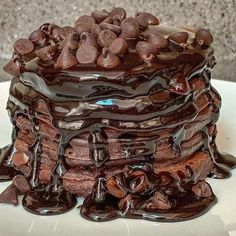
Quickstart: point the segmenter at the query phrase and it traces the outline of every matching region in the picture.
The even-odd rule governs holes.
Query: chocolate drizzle
[[[139,218],[156,221],[180,221],[194,218],[204,213],[217,201],[210,187],[204,180],[208,176],[215,178],[224,178],[229,177],[231,169],[236,166],[236,159],[229,155],[220,154],[215,144],[216,128],[215,124],[218,119],[221,100],[220,96],[210,84],[210,73],[214,64],[211,35],[204,30],[198,31],[198,38],[191,47],[189,40],[193,37],[192,33],[169,27],[158,26],[148,37],[143,34],[148,51],[139,46],[137,52],[131,50],[113,70],[95,65],[76,64],[76,57],[78,61],[93,60],[97,53],[96,49],[89,58],[83,58],[80,52],[75,56],[72,51],[75,45],[76,37],[67,38],[62,46],[63,57],[57,63],[50,61],[56,52],[52,50],[38,53],[38,58],[24,62],[20,77],[14,77],[12,80],[7,108],[10,114],[14,132],[11,146],[6,147],[1,150],[0,180],[9,180],[23,170],[19,167],[13,165],[11,158],[15,151],[20,130],[16,122],[19,117],[29,122],[26,136],[33,132],[33,141],[25,152],[30,158],[29,173],[25,174],[32,188],[23,196],[23,205],[26,210],[39,215],[47,215],[60,214],[68,211],[76,205],[76,195],[66,187],[65,177],[73,167],[66,158],[66,152],[72,141],[76,139],[88,142],[88,153],[85,160],[82,160],[76,170],[81,176],[84,171],[94,174],[87,182],[92,182],[91,193],[86,193],[86,197],[81,209],[81,215],[87,219],[95,221],[105,221],[121,217],[132,218]],[[45,139],[57,147],[52,169],[48,181],[41,181],[40,175],[44,149],[41,122],[50,126],[49,132],[53,140]],[[113,31],[121,31],[122,37],[126,39],[131,34],[136,37],[137,29],[134,22],[127,20],[123,24],[132,25],[132,32],[128,32],[125,27],[103,22],[101,27],[106,28],[99,37],[99,45],[108,47],[112,46],[111,38],[101,36],[105,34],[117,38]],[[42,31],[50,31],[49,36],[56,41],[65,36],[67,31],[63,32],[55,25],[44,25],[43,30],[32,35],[31,40],[44,43]],[[76,31],[90,31],[95,21],[90,15],[77,19]],[[136,16],[143,28],[160,22],[150,14],[140,13]],[[120,45],[113,45],[109,50],[118,54],[132,44],[132,39],[125,40],[119,39]],[[110,15],[105,11],[92,13],[97,21],[102,21]],[[120,17],[125,18],[124,10],[120,9],[111,14],[118,21]],[[101,55],[103,65],[115,62],[108,58],[104,49]],[[86,34],[82,47],[87,47],[86,42],[97,44]],[[163,146],[170,151],[164,157],[160,157]],[[26,49],[18,44],[16,50],[24,54]],[[157,50],[149,41],[155,42],[161,40]],[[118,156],[117,146],[110,147],[111,139],[121,150]],[[192,146],[187,143],[189,139],[198,140]],[[71,57],[75,65],[68,70],[66,65],[71,65]],[[195,166],[202,160],[204,165]],[[84,21],[90,21],[89,25],[85,25]],[[164,45],[168,44],[170,48],[166,49]]]

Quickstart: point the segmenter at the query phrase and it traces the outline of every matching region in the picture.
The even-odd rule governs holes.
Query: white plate
[[[44,235],[51,236],[105,236],[144,236],[171,236],[175,235],[184,236],[228,236],[236,236],[236,171],[233,171],[233,176],[225,180],[216,180],[208,179],[211,185],[218,198],[218,203],[206,214],[196,219],[178,223],[165,223],[151,222],[143,220],[120,219],[103,223],[97,223],[88,221],[82,218],[79,214],[79,210],[75,209],[66,214],[55,216],[39,216],[28,213],[20,206],[16,207],[4,204],[0,204],[0,236],[28,236],[26,235],[40,236]],[[213,84],[218,90],[222,96],[223,100],[223,104],[221,112],[221,117],[218,125],[219,131],[217,142],[220,150],[226,151],[236,156],[236,83],[213,80]],[[0,83],[0,92],[1,96],[0,105],[0,146],[4,146],[10,142],[11,127],[5,108],[8,95],[9,82]],[[9,184],[7,183],[0,183],[0,192]]]

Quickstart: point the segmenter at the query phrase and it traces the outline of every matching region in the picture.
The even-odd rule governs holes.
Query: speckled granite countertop
[[[89,13],[94,9],[108,9],[114,6],[120,6],[126,8],[129,14],[134,14],[138,11],[146,11],[155,14],[160,18],[162,23],[179,26],[196,27],[205,27],[211,30],[214,37],[214,45],[217,62],[213,76],[214,78],[227,80],[236,81],[236,0],[190,0],[186,1],[182,0],[120,0],[102,0],[98,1],[92,0],[41,0],[40,5],[38,0],[0,0],[0,68],[4,63],[6,58],[11,57],[12,47],[15,40],[20,37],[27,37],[30,32],[39,27],[42,23],[49,22],[56,23],[60,25],[71,25],[77,19],[79,15]],[[10,78],[0,70],[0,80],[4,80]]]

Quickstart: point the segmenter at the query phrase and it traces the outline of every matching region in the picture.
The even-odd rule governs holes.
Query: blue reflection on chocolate
[[[97,105],[105,105],[103,106],[115,105],[113,103],[113,99],[104,99],[106,100],[101,100],[96,102]]]

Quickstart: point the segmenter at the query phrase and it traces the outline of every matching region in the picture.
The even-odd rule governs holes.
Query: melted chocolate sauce
[[[142,199],[135,203],[136,205],[141,206],[136,210],[133,202],[129,202],[122,210],[118,208],[118,203],[117,199],[111,196],[107,197],[103,203],[94,202],[94,199],[90,196],[86,198],[81,208],[81,215],[86,219],[93,221],[104,221],[113,220],[119,218],[126,218],[143,219],[152,221],[165,222],[176,222],[180,221],[189,220],[200,216],[207,212],[217,201],[215,194],[207,198],[200,198],[200,199],[190,192],[188,192],[183,196],[177,196],[175,199],[176,205],[172,209],[166,210],[157,210],[159,209],[148,210],[147,206],[150,199]]]
[[[220,101],[220,96],[210,85],[210,70],[214,61],[211,50],[202,51],[190,49],[185,52],[168,54],[162,53],[154,63],[148,66],[141,63],[135,59],[135,55],[126,58],[127,62],[121,65],[115,70],[102,70],[96,67],[76,67],[66,71],[55,70],[52,66],[35,61],[28,62],[25,69],[20,78],[14,78],[11,85],[8,106],[11,116],[11,120],[17,135],[16,117],[20,114],[26,115],[33,124],[33,132],[36,138],[34,144],[28,149],[31,157],[31,172],[28,177],[32,188],[23,198],[23,205],[26,210],[39,215],[47,215],[60,214],[68,211],[76,205],[76,196],[65,190],[62,181],[62,177],[69,167],[66,163],[64,154],[68,143],[74,138],[89,132],[89,153],[91,162],[99,173],[96,183],[93,188],[93,193],[86,198],[81,208],[81,215],[89,220],[98,221],[106,221],[120,217],[139,218],[156,221],[179,221],[194,218],[204,213],[217,201],[214,193],[207,197],[199,197],[191,191],[191,186],[196,184],[196,174],[191,167],[186,166],[187,178],[180,172],[178,177],[163,173],[165,179],[173,179],[166,186],[161,184],[161,177],[156,175],[152,169],[152,165],[156,158],[157,140],[153,137],[158,136],[160,131],[170,128],[174,130],[170,142],[173,149],[178,152],[180,161],[182,156],[181,143],[186,137],[186,124],[195,120],[199,113],[199,109],[195,103],[197,98],[205,92],[211,101],[211,92]],[[147,181],[145,189],[139,194],[118,182],[118,186],[124,187],[123,191],[130,192],[132,196],[123,204],[120,203],[120,199],[111,195],[108,191],[105,177],[107,169],[113,166],[108,149],[108,140],[106,129],[114,130],[121,133],[117,142],[123,142],[126,150],[124,160],[130,169],[141,170],[143,174],[132,179],[132,188],[137,188],[141,186]],[[37,121],[39,114],[34,110],[38,101],[42,101],[50,118],[52,125],[59,134],[59,140],[57,154],[57,161],[53,169],[50,184],[44,185],[39,181],[39,173],[41,156],[41,139]],[[236,166],[236,159],[232,156],[220,154],[215,146],[215,138],[208,134],[208,128],[216,124],[219,116],[219,109],[212,101],[211,108],[211,120],[201,131],[204,136],[202,150],[210,154],[212,159],[213,167],[209,176],[215,178],[225,178],[229,176],[230,170]],[[0,181],[9,180],[19,172],[12,166],[11,157],[14,150],[12,145],[1,149]],[[155,192],[161,190],[169,194],[169,200],[172,205],[170,209],[163,210],[150,208],[149,204]],[[196,95],[196,91],[188,84],[192,78],[205,79],[205,85],[200,94]],[[163,92],[169,96],[167,100],[158,104],[151,102],[150,96]],[[136,137],[144,138],[137,143]],[[130,175],[126,178],[130,181]]]
[[[11,156],[13,151],[13,147],[12,145],[8,145],[1,149],[0,150],[0,182],[8,181],[12,179],[15,175],[16,175],[20,173],[12,166],[11,160]]]

